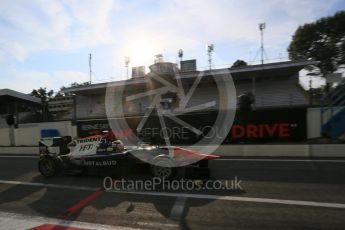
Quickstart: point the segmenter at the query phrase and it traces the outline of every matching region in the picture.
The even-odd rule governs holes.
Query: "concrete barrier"
[[[281,145],[224,145],[219,147],[214,153],[221,156],[234,157],[309,157],[345,157],[345,144],[315,144],[311,145],[307,144],[291,145],[283,144]],[[0,154],[38,154],[38,147],[0,147]]]
[[[345,157],[345,144],[297,144],[293,145],[289,144],[276,144],[272,145],[223,145],[218,147],[213,153],[221,156],[234,157],[302,157],[306,158],[321,157]],[[193,147],[189,149],[197,149],[197,147]]]
[[[38,147],[0,147],[0,154],[24,154],[22,155],[31,154],[37,154],[38,157],[39,149]]]
[[[9,146],[10,145],[9,130],[8,128],[0,128],[0,145],[7,146]]]
[[[214,153],[222,156],[245,157],[310,157],[309,146],[307,145],[225,145],[219,147]],[[345,150],[345,144],[344,147]]]
[[[58,122],[51,122],[33,123],[19,124],[17,128],[13,131],[15,146],[33,146],[37,144],[39,139],[41,135],[41,129],[54,129],[58,130],[61,136],[72,136],[72,138],[77,137],[77,127],[73,125],[71,121],[60,121]],[[0,127],[0,146],[10,146],[9,129],[8,127]]]
[[[17,146],[32,146],[36,145],[41,134],[40,133],[42,129],[57,129],[60,133],[61,136],[69,135],[70,136],[75,137],[76,133],[76,126],[72,126],[72,125],[71,121],[60,121],[58,122],[52,122],[36,123],[20,124],[18,128],[16,129],[15,130],[15,137],[16,141],[15,142]]]
[[[345,144],[324,144],[322,145],[311,145],[309,146],[311,155],[313,157],[345,157]]]

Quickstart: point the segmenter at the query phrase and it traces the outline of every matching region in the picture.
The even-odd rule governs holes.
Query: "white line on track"
[[[118,193],[140,195],[156,196],[171,197],[181,197],[195,199],[225,200],[226,201],[250,202],[259,203],[282,204],[287,205],[309,206],[313,207],[334,208],[345,209],[345,203],[332,203],[326,202],[306,201],[295,200],[277,199],[266,198],[244,197],[228,196],[214,195],[200,194],[182,193],[160,192],[136,191],[126,191],[112,190],[108,190],[105,192]],[[69,185],[46,184],[44,183],[28,182],[15,181],[5,180],[0,180],[0,183],[7,184],[19,185],[34,186],[50,188],[68,189],[77,190],[81,190],[96,191],[100,189],[96,187],[73,186]]]

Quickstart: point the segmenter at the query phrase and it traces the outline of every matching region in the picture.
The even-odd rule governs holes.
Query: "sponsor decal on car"
[[[81,165],[86,166],[115,166],[117,165],[117,161],[115,160],[105,160],[101,161],[89,160],[81,160]]]

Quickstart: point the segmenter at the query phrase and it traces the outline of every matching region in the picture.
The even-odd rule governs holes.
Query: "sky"
[[[126,79],[125,56],[131,57],[129,67],[145,65],[147,71],[156,54],[162,54],[165,61],[178,62],[177,51],[182,48],[184,52],[183,59],[197,59],[197,66],[201,69],[207,66],[206,44],[214,44],[215,48],[213,59],[214,68],[228,67],[238,59],[246,60],[249,64],[259,62],[260,33],[258,27],[259,23],[265,22],[264,40],[267,62],[287,60],[287,48],[295,31],[299,25],[315,21],[321,17],[333,15],[337,11],[345,9],[345,0],[304,0],[213,0],[105,0],[49,0],[0,0],[0,88],[8,88],[27,93],[42,86],[57,91],[63,86],[68,86],[74,82],[80,83],[89,81],[89,54],[92,53],[92,83]],[[308,79],[301,78],[302,84],[308,84]]]

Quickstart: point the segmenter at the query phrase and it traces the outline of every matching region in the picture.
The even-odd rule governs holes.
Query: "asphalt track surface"
[[[280,159],[276,160],[266,159],[227,159],[214,161],[210,164],[212,181],[220,180],[224,183],[235,179],[240,180],[241,189],[237,188],[230,189],[176,190],[158,187],[151,191],[143,189],[136,190],[130,189],[104,191],[103,182],[104,175],[91,175],[87,176],[73,175],[64,175],[54,178],[44,178],[37,172],[37,157],[14,157],[0,156],[0,229],[24,229],[31,228],[37,224],[52,223],[65,226],[95,229],[101,228],[158,229],[345,229],[345,160],[289,160]],[[125,176],[127,181],[150,180],[150,175],[147,169],[139,167],[131,169],[133,172]],[[190,178],[192,185],[202,185],[202,180]],[[115,183],[119,183],[120,178],[115,178]]]

